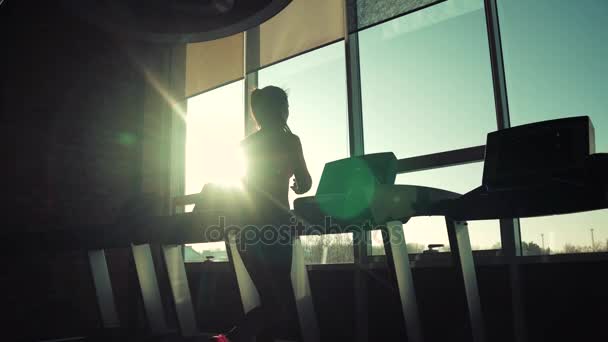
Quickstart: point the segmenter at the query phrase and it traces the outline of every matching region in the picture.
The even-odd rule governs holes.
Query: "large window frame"
[[[360,63],[359,56],[359,39],[358,32],[348,32],[349,14],[345,0],[344,23],[344,36],[345,48],[348,115],[349,149],[351,156],[361,155],[365,153],[364,145]],[[497,0],[483,0],[485,14],[495,107],[497,130],[511,127],[499,21]],[[398,161],[398,173],[402,174],[479,162],[484,162],[485,145],[479,145],[405,158]],[[253,128],[249,111],[250,105],[248,96],[258,85],[258,72],[261,68],[260,63],[260,35],[259,26],[245,32],[244,47],[244,70],[255,70],[243,75],[245,88],[244,97],[243,119],[245,123],[245,135],[251,133]],[[500,220],[501,248],[499,255],[493,254],[486,251],[473,251],[480,264],[515,264],[514,257],[519,260],[523,257],[519,223],[519,219]],[[371,256],[371,240],[369,232],[362,237],[360,245],[354,246],[355,264],[374,264],[383,262],[385,256]],[[569,255],[554,255],[539,257],[525,256],[531,260],[549,262],[554,258],[561,260],[578,260],[582,254],[573,254]],[[596,255],[584,255],[585,260],[590,258],[606,259],[608,253],[592,253]],[[311,51],[322,48],[334,41],[287,58],[290,59]],[[188,194],[176,198],[174,203],[180,203]],[[326,267],[331,265],[309,265],[313,267]],[[176,182],[184,183],[183,177]],[[438,260],[437,266],[444,264]],[[425,10],[425,6],[417,10]],[[412,261],[417,257],[411,256]],[[412,14],[409,12],[402,15]]]
[[[533,263],[557,263],[569,261],[592,261],[608,259],[608,253],[574,254],[532,256],[523,256],[519,219],[500,219],[501,251],[473,251],[475,265],[507,265],[510,278],[509,286],[513,304],[512,313],[515,340],[520,341],[525,339],[523,299],[520,284],[520,264]],[[348,25],[349,21],[348,0],[344,0],[344,38],[345,46],[349,145],[350,156],[365,154],[364,144],[360,62],[359,55],[359,37],[357,32],[349,32]],[[511,126],[499,20],[497,0],[483,0],[493,89],[497,130],[506,129]],[[404,158],[398,161],[398,173],[403,174],[479,162],[484,162],[485,145],[479,145]],[[332,264],[308,265],[308,270],[331,269],[352,269],[355,273],[355,290],[362,294],[366,293],[367,287],[364,272],[369,269],[386,267],[386,257],[382,255],[372,256],[371,233],[366,231],[362,236],[354,240],[360,242],[353,246],[354,264]],[[244,70],[255,70],[244,74],[244,98],[243,119],[245,123],[245,135],[253,131],[249,110],[250,106],[249,95],[258,85],[258,70],[260,70],[260,28],[253,28],[245,33]],[[451,263],[450,252],[442,253],[431,259],[420,258],[416,255],[410,254],[411,267],[445,267]],[[366,317],[366,295],[357,295],[356,304],[357,317]],[[356,336],[365,341],[366,322],[362,321],[358,327],[361,333]],[[300,56],[308,50],[290,58]],[[179,181],[183,187],[183,177]],[[178,197],[174,203],[181,202]],[[180,198],[187,199],[188,195]]]

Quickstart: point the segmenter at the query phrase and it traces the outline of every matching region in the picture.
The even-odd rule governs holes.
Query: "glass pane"
[[[402,158],[485,144],[486,133],[496,130],[496,121],[484,10],[481,0],[449,0],[363,31],[359,33],[365,143],[366,153],[393,151],[398,158]]]
[[[452,191],[463,194],[481,185],[483,169],[483,162],[445,168],[402,174],[397,176],[396,184],[404,184],[425,186]],[[427,248],[428,244],[443,244],[446,251],[449,247],[449,243],[444,217],[415,217],[404,226],[404,232],[410,253],[418,252]],[[479,221],[468,221],[469,232],[472,248],[476,250],[501,249],[499,220],[481,220]],[[374,232],[372,243],[374,252],[384,254],[380,232]]]
[[[186,169],[185,184],[186,194],[198,193],[206,183],[216,182],[218,183],[237,184],[244,173],[244,164],[239,152],[239,144],[244,134],[244,104],[243,100],[244,88],[243,80],[191,98],[188,101],[186,141]]]
[[[289,98],[289,126],[294,133],[300,137],[306,161],[313,180],[312,190],[302,196],[311,196],[315,194],[323,168],[327,162],[348,157],[348,129],[344,43],[339,42],[258,71],[258,84],[260,88],[270,85],[279,86],[287,91]],[[310,263],[321,263],[323,246],[330,246],[326,259],[329,263],[352,262],[352,236],[344,234],[331,237],[302,237],[303,243],[310,255],[306,260]],[[290,191],[289,198],[291,208],[294,199],[300,197]],[[344,253],[337,251],[344,248]],[[348,245],[351,247],[339,247]]]
[[[571,253],[602,252],[608,251],[608,210],[597,210],[588,212],[554,216],[520,219],[521,233],[524,255]]]
[[[608,47],[605,43],[608,39],[608,2],[601,0],[590,0],[582,2],[563,0],[504,0],[499,2],[499,9],[505,68],[509,99],[511,123],[517,125],[557,118],[582,115],[590,116],[595,128],[596,152],[608,152],[608,116],[605,111],[608,106],[608,83],[604,80],[608,74]],[[608,210],[590,212],[521,220],[521,235],[529,254],[587,252],[605,250],[608,236]]]
[[[239,81],[188,99],[187,106],[185,188],[186,194],[198,193],[206,183],[237,184],[243,174],[244,164],[239,152],[239,142],[243,139],[244,129],[244,81]],[[187,244],[185,250],[185,262],[204,261],[207,256],[213,256],[215,261],[228,261],[224,242],[216,242],[201,244]],[[188,213],[194,206],[190,205],[185,208]]]
[[[304,259],[306,264],[325,264],[346,263],[350,263],[354,262],[354,254],[352,234],[327,234],[329,235],[313,236],[302,236],[301,239],[304,252]]]
[[[184,248],[184,262],[202,262],[210,260],[216,262],[227,262],[228,260],[227,251],[224,242],[215,242],[211,243],[186,244]]]

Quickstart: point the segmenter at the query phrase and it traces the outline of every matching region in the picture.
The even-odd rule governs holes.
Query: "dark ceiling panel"
[[[92,23],[110,31],[137,39],[149,41],[171,43],[188,43],[212,40],[229,36],[259,25],[275,15],[288,5],[292,0],[125,0],[121,1],[111,0],[62,0],[65,7],[88,22]]]

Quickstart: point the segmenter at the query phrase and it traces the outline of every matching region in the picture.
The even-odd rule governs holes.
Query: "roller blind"
[[[284,10],[260,26],[260,67],[268,65],[343,38],[344,34],[344,9],[343,0],[293,0]],[[254,71],[255,66],[251,66],[249,72]]]
[[[244,60],[244,34],[240,33],[235,35],[211,41],[188,44],[186,50],[186,98],[230,82],[243,78]]]
[[[344,20],[344,0],[293,0],[285,9],[259,27],[259,65],[248,65],[248,72],[252,72],[260,68],[344,38],[345,25]],[[188,44],[186,62],[186,95],[191,96],[242,78],[244,73],[244,33],[208,42]],[[433,4],[450,0],[347,0],[349,18],[348,29],[353,32]]]

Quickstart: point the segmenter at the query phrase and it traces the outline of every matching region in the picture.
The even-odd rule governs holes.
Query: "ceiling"
[[[99,26],[104,29],[136,39],[165,43],[187,43],[207,41],[229,36],[259,25],[275,15],[287,6],[292,0],[120,0],[62,0],[64,6],[85,20]]]

